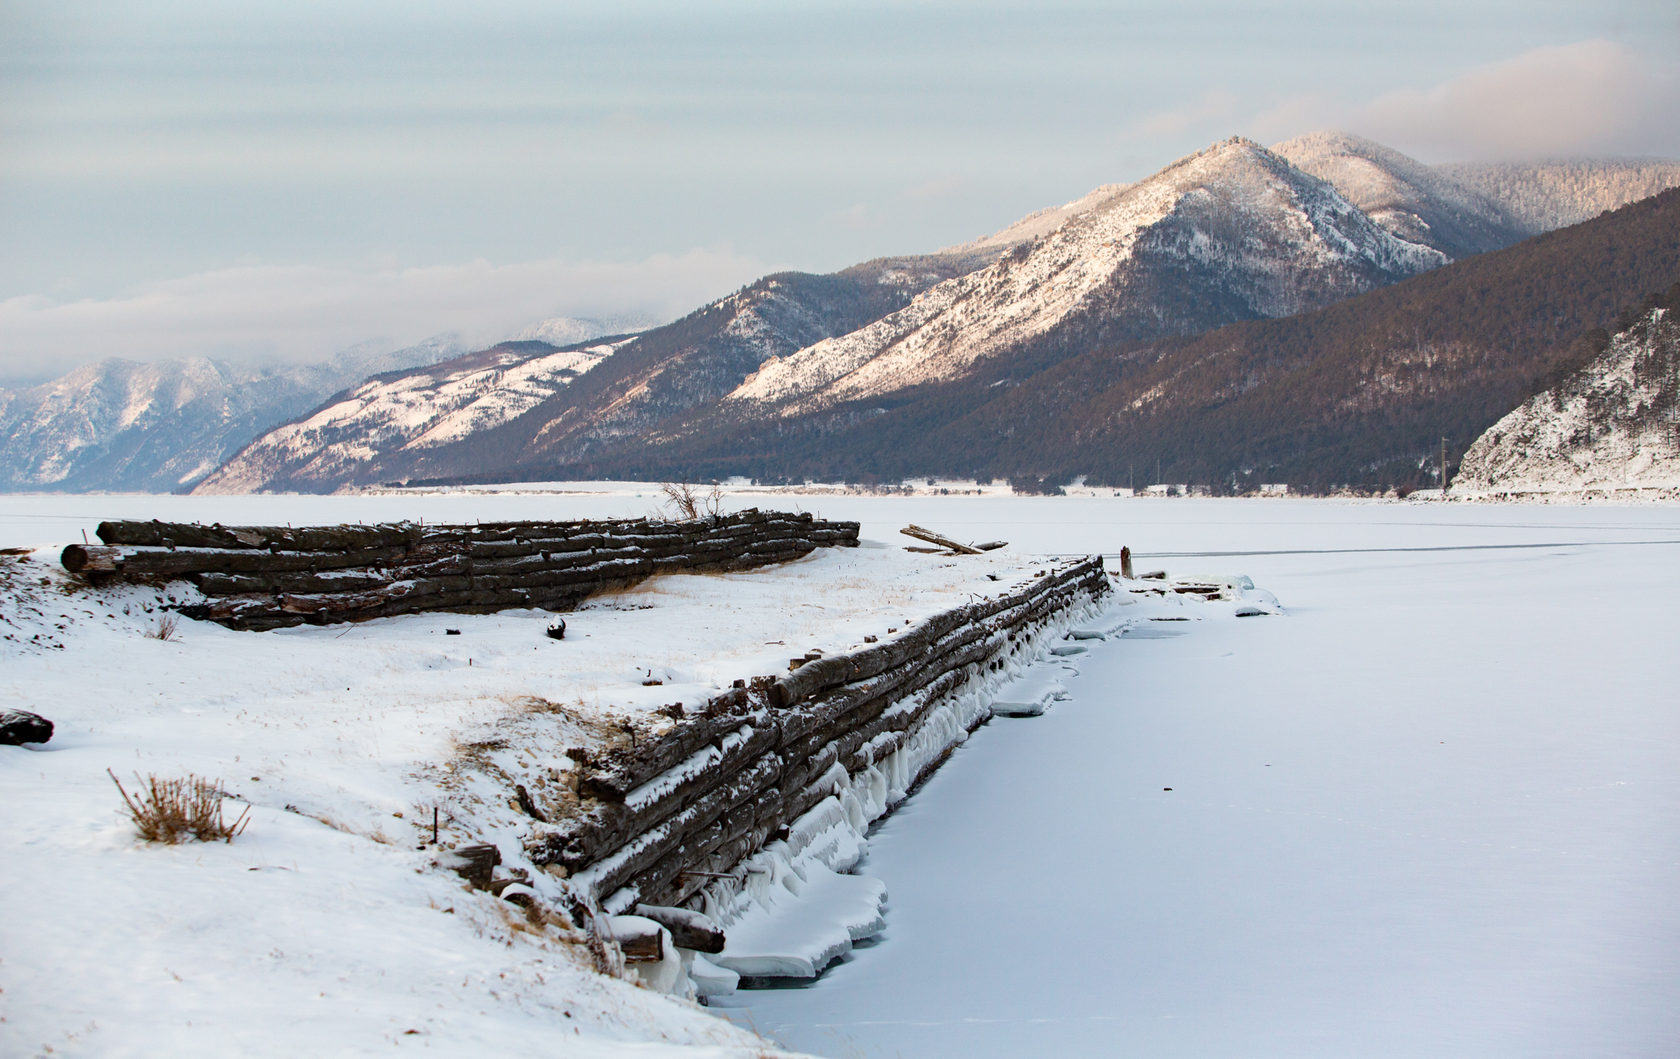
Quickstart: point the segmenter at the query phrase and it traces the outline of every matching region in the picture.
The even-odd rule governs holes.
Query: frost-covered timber
[[[1610,495],[1680,495],[1680,329],[1670,308],[1658,307],[1610,340],[1606,349],[1567,380],[1532,397],[1489,428],[1469,449],[1450,491],[1456,495],[1505,496],[1594,493]]]
[[[991,717],[990,696],[1043,650],[1042,640],[1088,615],[1110,588],[1101,559],[1094,557],[1060,564],[1005,591],[931,616],[888,639],[842,654],[814,659],[778,678],[760,678],[709,700],[702,716],[686,719],[658,738],[606,750],[576,747],[567,752],[581,767],[567,779],[576,789],[555,791],[536,770],[531,775],[533,802],[554,812],[555,826],[538,828],[526,849],[533,864],[549,866],[609,912],[624,913],[640,905],[685,906],[729,927],[729,944],[710,961],[737,974],[812,976],[857,939],[878,931],[885,892],[879,881],[843,875],[861,857],[863,830],[909,792],[969,731]],[[807,939],[788,946],[786,923],[770,930],[763,921],[795,893],[821,911],[805,911]]]
[[[191,582],[206,599],[181,606],[181,613],[239,629],[262,629],[373,618],[420,611],[482,612],[515,607],[566,609],[605,589],[628,586],[655,574],[742,569],[798,558],[820,547],[857,545],[858,523],[752,510],[680,522],[649,519],[428,526],[409,522],[361,526],[293,527],[232,527],[152,522],[103,522],[97,531],[105,546],[69,545],[61,555],[65,569],[95,580],[152,581],[178,579]]]

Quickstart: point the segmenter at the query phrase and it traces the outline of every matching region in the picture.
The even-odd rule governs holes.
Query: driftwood
[[[981,554],[981,549],[955,541],[955,540],[914,524],[911,524],[901,530],[901,534],[930,543],[960,554]]]

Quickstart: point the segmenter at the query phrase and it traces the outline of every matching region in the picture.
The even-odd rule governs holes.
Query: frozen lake
[[[1141,1055],[1156,1056],[1671,1055],[1680,1035],[1680,702],[1675,686],[1680,593],[1680,510],[1066,500],[1015,502],[960,529],[972,537],[1003,536],[1042,550],[1137,548],[1142,568],[1249,573],[1291,608],[1290,618],[1203,626],[1176,639],[1122,640],[1086,654],[1070,700],[1038,720],[994,721],[874,836],[865,869],[888,883],[888,932],[807,989],[742,993],[732,1014],[794,1047],[834,1056]],[[955,508],[922,516],[943,526],[959,519]]]
[[[1249,574],[1290,608],[1289,618],[1201,624],[1184,636],[1116,641],[1085,654],[1069,700],[1039,719],[994,721],[874,836],[866,870],[886,881],[892,896],[886,933],[807,989],[743,993],[723,1012],[794,1047],[833,1056],[1046,1055],[1502,1056],[1669,1055],[1680,1036],[1680,714],[1674,647],[1680,628],[1680,508],[1466,506],[1263,501],[959,498],[753,497],[738,502],[863,520],[865,537],[891,542],[906,521],[1037,552],[1137,551],[1139,569]],[[451,521],[644,514],[655,505],[652,488],[592,495],[369,497],[0,497],[0,544],[64,544],[108,516],[274,523],[405,518]]]

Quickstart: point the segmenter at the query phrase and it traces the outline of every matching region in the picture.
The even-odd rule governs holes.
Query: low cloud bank
[[[559,316],[671,319],[766,272],[763,263],[727,249],[698,249],[631,262],[585,262],[551,259],[500,265],[484,261],[414,268],[362,269],[303,265],[232,267],[151,283],[109,298],[68,300],[33,294],[0,300],[0,377],[54,377],[84,362],[114,356],[143,361],[191,356],[264,361],[313,361],[371,339],[402,347],[443,332],[457,333],[471,345],[510,337],[544,319]]]

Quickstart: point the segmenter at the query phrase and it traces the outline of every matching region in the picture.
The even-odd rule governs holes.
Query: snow
[[[54,720],[55,739],[37,748],[0,747],[0,887],[19,897],[0,929],[0,1055],[41,1051],[119,1053],[141,1041],[171,1054],[363,1053],[413,1039],[440,1049],[552,1047],[557,1031],[579,1042],[565,1054],[614,1054],[619,1042],[664,1040],[730,1054],[763,1045],[694,1007],[591,974],[578,939],[531,927],[517,907],[463,888],[427,843],[436,808],[444,845],[489,839],[516,865],[531,822],[509,804],[507,777],[572,766],[526,749],[577,745],[615,715],[669,724],[649,711],[672,701],[699,702],[739,677],[776,672],[804,649],[845,650],[898,625],[1016,583],[1039,563],[1008,551],[973,561],[911,554],[877,542],[754,572],[666,577],[591,601],[570,616],[566,640],[547,639],[548,613],[428,614],[355,625],[248,634],[184,620],[170,639],[159,639],[162,603],[189,599],[190,589],[129,586],[67,594],[56,544],[81,538],[99,515],[275,523],[420,516],[468,509],[495,518],[645,513],[648,501],[628,493],[556,504],[555,497],[7,497],[0,501],[0,542],[48,547],[20,563],[6,557],[0,603],[0,698]],[[106,769],[133,787],[136,777],[195,774],[221,782],[234,809],[251,806],[249,828],[231,844],[147,847],[134,838]],[[862,817],[841,834],[811,836],[830,864],[857,859]],[[636,974],[661,987],[680,978],[673,969],[637,966]],[[534,872],[531,891],[552,900],[558,882]]]
[[[1043,664],[1033,667],[999,691],[992,702],[991,711],[994,716],[1021,717],[1041,715],[1052,702],[1066,697],[1067,691],[1062,676],[1078,671],[1071,665],[1053,666]]]
[[[1049,207],[1036,211],[998,231],[970,242],[946,248],[938,253],[956,256],[972,253],[1005,249],[1037,239],[1058,229],[1069,220],[1098,208],[1126,188],[1128,184],[1117,183],[1102,185],[1083,196],[1059,206]]]
[[[0,634],[30,623],[63,650],[0,639],[0,697],[60,723],[52,744],[0,750],[0,885],[29,911],[0,918],[0,1054],[354,1054],[420,1044],[444,1052],[522,1049],[572,1055],[756,1053],[716,1012],[821,1054],[1663,1055],[1680,1032],[1680,731],[1671,708],[1680,515],[1672,506],[1555,507],[1252,500],[818,495],[799,501],[826,517],[862,519],[868,546],[751,574],[663,579],[580,612],[562,643],[543,638],[547,614],[421,615],[368,625],[244,635],[186,622],[177,641],[152,640],[145,590],[123,590],[93,609],[35,579],[0,592]],[[752,876],[814,931],[843,926],[848,948],[813,986],[721,996],[711,1012],[584,971],[574,945],[531,931],[517,908],[464,889],[417,847],[438,804],[445,836],[487,832],[512,857],[526,826],[478,761],[517,773],[520,741],[544,732],[558,743],[610,706],[637,711],[784,663],[809,648],[841,649],[971,591],[951,571],[1045,554],[1115,553],[1125,543],[1138,563],[1233,586],[1215,605],[1149,593],[1073,625],[1106,637],[1054,644],[1087,650],[1038,660],[1069,692],[1042,716],[967,729],[991,711],[987,696],[964,696],[914,745],[844,784]],[[412,518],[455,521],[645,514],[651,488],[603,485],[340,497],[0,497],[0,545],[75,541],[102,516],[265,523]],[[143,847],[121,816],[105,767],[120,774],[198,770],[254,806],[249,830],[231,844]],[[1004,551],[962,561],[902,553],[895,530],[913,521],[967,540],[1009,539]],[[724,992],[732,973],[694,958],[689,974]],[[1272,590],[1288,616],[1236,619]],[[958,742],[950,761],[906,801],[915,775]],[[798,904],[822,885],[856,891],[835,902]],[[750,941],[746,917],[729,928],[731,946]],[[659,629],[658,650],[621,653]],[[768,926],[767,952],[794,928]],[[650,665],[671,681],[642,689]]]
[[[886,898],[885,885],[875,878],[843,874],[815,865],[781,899],[762,899],[749,913],[729,924],[727,947],[711,961],[740,975],[808,978],[851,949],[854,942],[878,933],[886,926],[882,911]]]
[[[1046,548],[1109,548],[1124,538],[1144,565],[1246,573],[1285,601],[1288,617],[1152,624],[1086,647],[1066,700],[1042,717],[985,728],[873,835],[861,869],[891,888],[886,932],[805,989],[746,991],[719,1004],[784,1043],[829,1055],[1665,1056],[1680,1030],[1680,726],[1673,708],[1673,643],[1680,628],[1680,510],[1670,506],[1580,508],[1269,500],[1071,501],[952,503],[944,522]],[[1182,633],[1141,639],[1145,627]]]

